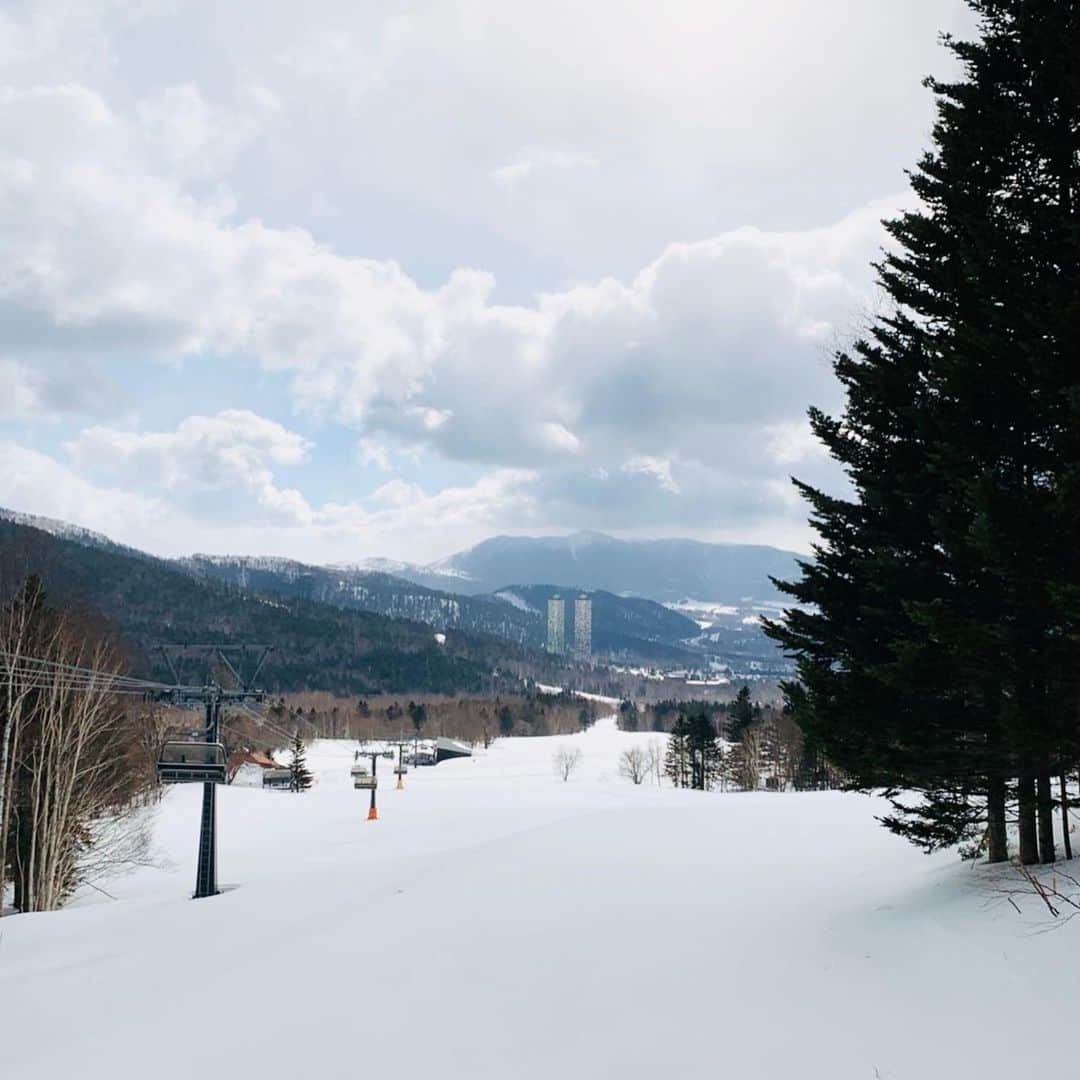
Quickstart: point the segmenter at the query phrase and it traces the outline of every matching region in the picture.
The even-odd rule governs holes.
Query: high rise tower
[[[560,595],[555,595],[548,600],[547,617],[547,652],[558,655],[565,652],[566,637],[565,632],[565,602]]]
[[[574,656],[582,661],[590,658],[592,650],[591,634],[592,616],[592,603],[590,598],[584,594],[576,598],[574,605]]]

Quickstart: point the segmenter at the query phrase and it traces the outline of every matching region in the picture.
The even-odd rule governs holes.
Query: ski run
[[[389,762],[380,761],[379,821],[365,821],[368,797],[350,784],[355,743],[320,741],[309,748],[317,785],[301,795],[235,787],[219,788],[220,896],[191,902],[200,786],[169,790],[155,812],[155,864],[85,892],[65,911],[6,919],[0,927],[0,1076],[14,1080],[67,1080],[84,1075],[168,1080],[193,1077],[340,1078],[712,1078],[818,1080],[990,1080],[1075,1071],[1058,1049],[1069,1029],[1080,978],[1070,960],[1080,923],[1054,922],[1034,898],[1015,909],[997,894],[1014,871],[972,868],[950,853],[928,858],[874,821],[882,806],[869,797],[836,793],[703,793],[632,784],[618,775],[618,754],[657,735],[620,733],[610,717],[583,735],[499,740],[473,757],[408,771],[403,791],[394,790]],[[566,783],[553,772],[552,757],[562,747],[581,749],[581,764]]]

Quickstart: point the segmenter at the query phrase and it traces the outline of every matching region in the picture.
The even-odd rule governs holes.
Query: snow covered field
[[[1045,921],[1033,903],[1021,915],[987,899],[987,877],[948,855],[926,858],[876,825],[873,800],[841,794],[702,794],[633,786],[616,775],[619,750],[656,736],[622,734],[606,719],[584,736],[503,740],[473,758],[410,771],[399,793],[381,760],[380,821],[366,822],[367,793],[351,789],[352,744],[321,742],[308,755],[319,785],[304,796],[227,787],[219,792],[220,878],[228,892],[192,903],[199,788],[171,790],[159,810],[155,843],[168,865],[104,884],[116,901],[92,893],[61,913],[15,917],[0,922],[0,1077],[22,1080],[149,1077],[429,1078],[790,1078],[794,1080],[1008,1080],[1047,1071],[1071,1077],[1071,1020],[1080,983],[1073,957],[1080,921],[1040,935]],[[550,757],[564,743],[581,747],[583,767],[567,784],[554,777]]]

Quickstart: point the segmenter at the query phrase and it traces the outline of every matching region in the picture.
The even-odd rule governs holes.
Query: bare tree
[[[734,753],[734,769],[736,782],[743,790],[756,791],[760,787],[762,763],[762,737],[759,725],[755,725],[743,731],[739,742]]]
[[[80,883],[118,866],[145,861],[148,842],[145,807],[154,782],[146,759],[148,747],[138,734],[145,717],[127,712],[112,691],[112,673],[119,671],[119,660],[113,649],[85,626],[60,613],[42,608],[39,583],[33,609],[24,621],[19,611],[8,609],[3,615],[5,665],[0,666],[0,706],[4,720],[3,804],[0,816],[0,864],[10,869],[15,887],[15,905],[21,912],[57,909]],[[11,654],[46,662],[16,664]],[[67,673],[77,668],[87,674],[76,681]],[[26,594],[26,585],[12,606],[18,608]]]
[[[649,742],[647,749],[648,769],[657,786],[662,786],[662,779],[664,760],[663,746],[659,740],[654,739]]]
[[[568,781],[573,772],[579,767],[583,759],[582,751],[578,748],[563,745],[553,755],[553,765],[556,773],[564,782]]]
[[[620,754],[618,767],[620,776],[630,780],[634,785],[641,785],[649,776],[651,769],[651,763],[647,750],[640,746],[634,746],[625,750]]]
[[[32,574],[23,583],[10,604],[5,607],[0,615],[0,677],[3,681],[0,722],[3,726],[0,738],[0,910],[5,892],[9,859],[9,846],[15,810],[15,776],[20,758],[22,737],[29,724],[29,716],[33,711],[36,686],[35,681],[16,675],[26,657],[39,652],[46,654],[52,643],[42,631],[37,618],[43,603],[44,595],[41,580]]]

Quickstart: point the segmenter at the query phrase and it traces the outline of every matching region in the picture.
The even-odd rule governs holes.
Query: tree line
[[[954,82],[927,80],[937,105],[931,145],[910,175],[918,205],[885,223],[892,242],[876,267],[885,305],[862,340],[834,360],[846,403],[837,417],[812,408],[811,427],[851,482],[846,492],[796,484],[809,503],[818,541],[796,580],[779,584],[800,604],[767,630],[798,663],[798,678],[785,686],[786,703],[803,730],[859,788],[883,789],[894,803],[886,826],[927,849],[962,844],[998,863],[1009,857],[1013,823],[1020,862],[1055,861],[1055,811],[1061,811],[1069,856],[1068,791],[1080,765],[1080,337],[1080,4],[1071,0],[969,0],[981,28],[973,41],[945,39],[962,72]]]
[[[806,738],[790,711],[753,700],[746,684],[729,702],[667,700],[642,707],[627,699],[619,704],[618,725],[623,731],[653,731],[668,734],[661,761],[653,747],[630,747],[620,758],[620,773],[639,784],[646,776],[663,772],[676,787],[704,790],[817,790],[838,787],[843,779],[838,769],[827,759],[816,742]]]

